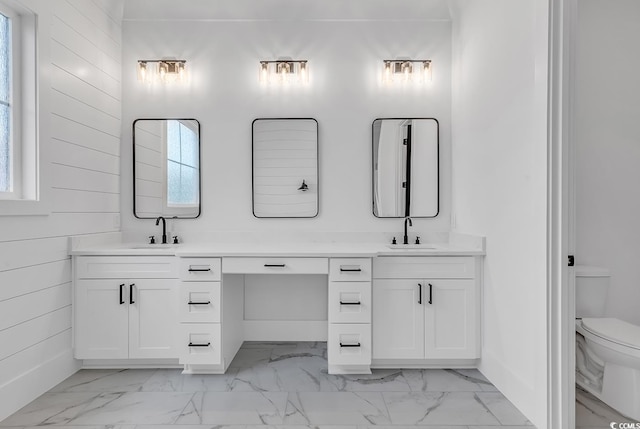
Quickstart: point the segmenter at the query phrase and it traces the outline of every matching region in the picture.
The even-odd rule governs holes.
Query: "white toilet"
[[[605,268],[582,266],[576,266],[576,383],[584,389],[624,415],[636,421],[640,421],[640,327],[615,318],[603,318],[610,277],[609,271]]]

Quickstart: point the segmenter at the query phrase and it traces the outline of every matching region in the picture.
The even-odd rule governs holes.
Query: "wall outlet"
[[[113,228],[117,230],[120,230],[121,226],[121,219],[120,214],[114,214],[113,217]]]

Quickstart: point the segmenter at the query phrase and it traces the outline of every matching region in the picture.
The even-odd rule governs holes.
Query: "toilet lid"
[[[640,350],[640,327],[615,318],[582,318],[583,327],[594,334],[619,344]]]

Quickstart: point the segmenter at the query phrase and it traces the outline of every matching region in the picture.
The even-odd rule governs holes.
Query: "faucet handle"
[[[397,244],[397,241],[395,236],[394,236],[391,243],[392,244],[394,245]]]
[[[149,235],[149,244],[155,244],[155,236],[151,235],[150,237]]]
[[[179,236],[175,236],[171,237],[173,238],[173,244],[179,244],[178,237]]]
[[[421,244],[420,241],[420,237],[418,236],[416,236],[415,244]]]

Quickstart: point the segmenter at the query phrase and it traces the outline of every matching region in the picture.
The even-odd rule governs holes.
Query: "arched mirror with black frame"
[[[133,122],[133,208],[135,217],[143,219],[153,219],[158,217],[190,219],[199,217],[201,210],[200,138],[200,123],[194,119],[138,119]]]
[[[439,122],[433,118],[377,118],[372,123],[372,179],[373,215],[380,218],[400,218],[404,217],[429,218],[437,217],[439,210]]]

